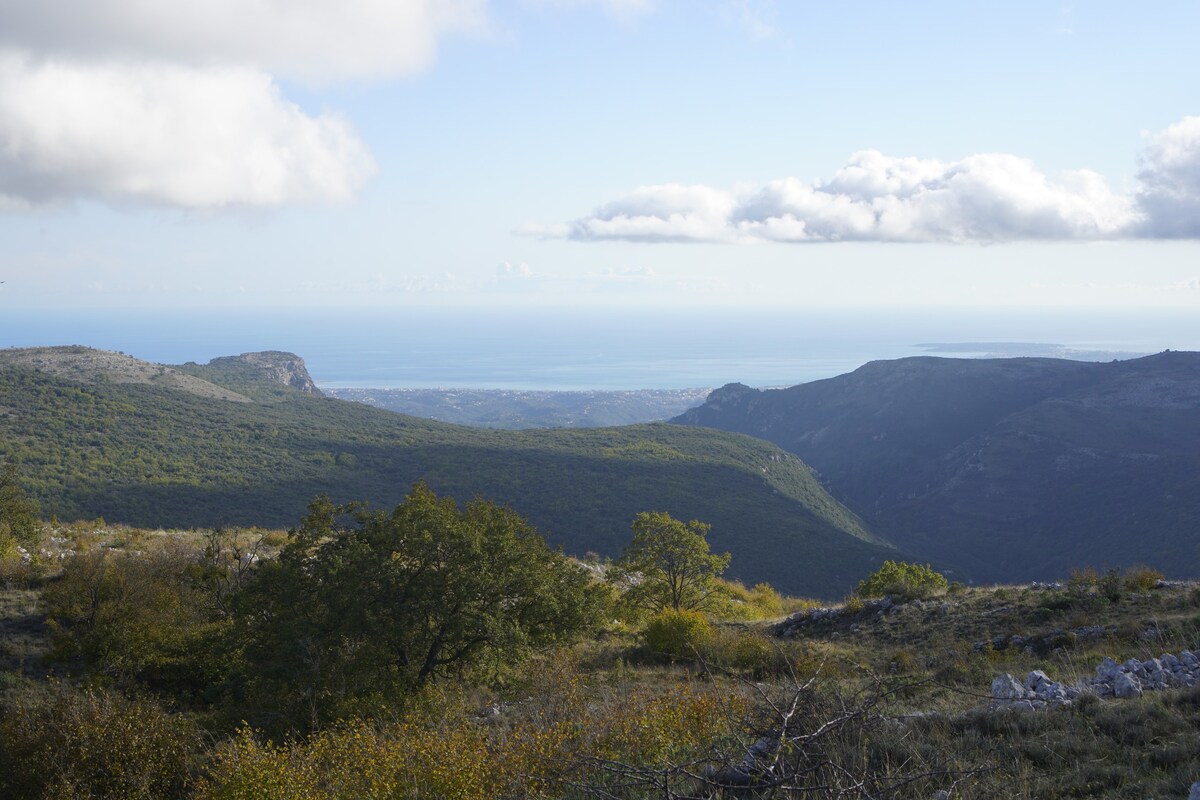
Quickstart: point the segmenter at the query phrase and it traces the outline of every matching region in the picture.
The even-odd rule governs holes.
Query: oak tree
[[[394,703],[436,678],[452,675],[487,658],[513,662],[529,652],[571,639],[595,621],[596,595],[587,572],[548,545],[535,529],[513,510],[477,499],[460,509],[452,498],[442,498],[420,483],[393,512],[368,511],[359,506],[338,506],[319,497],[276,561],[264,563],[256,580],[239,593],[237,608],[246,637],[246,664],[260,699],[269,698],[296,723],[317,726],[334,719]]]
[[[713,595],[717,585],[716,580],[728,566],[731,554],[712,555],[706,538],[710,525],[695,520],[685,523],[664,512],[641,512],[632,523],[633,540],[615,564],[611,574],[613,580],[624,589],[623,598],[634,607],[654,612],[665,610],[710,610],[716,599]]]

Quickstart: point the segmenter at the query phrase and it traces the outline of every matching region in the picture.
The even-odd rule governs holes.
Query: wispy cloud
[[[849,241],[919,242],[999,242],[1029,240],[1095,240],[1129,238],[1200,238],[1200,117],[1190,117],[1147,139],[1137,188],[1129,193],[1115,193],[1101,174],[1088,170],[1076,170],[1049,177],[1028,160],[1011,154],[980,154],[949,162],[908,157],[894,157],[872,150],[857,152],[830,180],[811,182],[785,177],[752,191],[733,191],[701,185],[664,184],[639,187],[570,223],[522,225],[521,234],[580,241],[790,243]]]
[[[765,39],[776,35],[776,26],[777,8],[774,0],[727,0],[727,8],[730,15],[741,27],[755,39]]]

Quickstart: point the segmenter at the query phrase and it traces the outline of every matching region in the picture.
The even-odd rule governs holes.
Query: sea
[[[616,390],[707,388],[737,381],[755,387],[787,386],[842,374],[873,360],[926,355],[964,357],[1045,356],[1097,360],[1127,358],[1171,349],[1200,351],[1200,312],[1192,310],[932,309],[662,309],[405,307],[390,309],[273,309],[169,310],[125,309],[87,310],[0,308],[0,347],[80,344],[124,353],[156,363],[206,362],[214,357],[263,350],[283,350],[301,355],[318,385],[333,388],[460,388],[526,390]]]

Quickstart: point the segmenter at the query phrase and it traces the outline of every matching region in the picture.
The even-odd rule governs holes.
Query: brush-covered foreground
[[[1158,583],[1147,570],[1103,575],[1080,570],[1061,584],[942,589],[883,611],[855,596],[831,611],[813,611],[785,637],[772,635],[782,618],[815,605],[759,588],[723,584],[724,605],[667,655],[650,649],[642,629],[649,621],[607,619],[581,639],[516,662],[484,661],[448,680],[433,681],[401,703],[370,707],[314,730],[270,730],[270,724],[248,725],[234,686],[204,685],[203,665],[186,662],[212,632],[212,618],[197,613],[198,597],[215,598],[238,580],[237,567],[271,560],[289,541],[281,531],[154,531],[80,524],[45,529],[28,560],[6,558],[0,566],[0,796],[19,798],[445,798],[928,797],[945,790],[952,797],[1183,797],[1200,774],[1200,689],[1175,689],[1130,700],[1083,699],[1069,707],[1033,712],[989,709],[988,687],[995,675],[1042,669],[1059,681],[1089,675],[1105,655],[1121,660],[1200,648],[1200,590],[1194,584]],[[156,597],[155,604],[132,618],[102,604],[93,619],[64,624],[70,570],[90,555],[121,564],[109,603]],[[171,563],[211,564],[216,541],[225,548],[227,570],[215,584],[199,570],[176,586],[148,581],[137,565]]]

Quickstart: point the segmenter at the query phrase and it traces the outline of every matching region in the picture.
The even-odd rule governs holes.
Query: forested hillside
[[[658,510],[711,524],[713,548],[735,553],[731,576],[811,595],[840,595],[893,551],[821,488],[803,462],[771,445],[744,436],[663,424],[596,429],[511,432],[481,430],[417,419],[288,387],[298,375],[271,366],[302,361],[286,353],[263,360],[218,361],[215,366],[187,365],[188,373],[82,347],[0,352],[0,457],[15,462],[45,512],[66,519],[102,516],[108,521],[150,526],[293,525],[316,494],[326,492],[338,501],[364,500],[381,507],[395,504],[418,479],[438,491],[464,498],[476,495],[513,505],[554,542],[575,553],[617,554],[630,538],[630,523],[639,511]]]
[[[1105,568],[1144,560],[1174,575],[1193,574],[1200,566],[1195,520],[1200,517],[1200,353],[1169,352],[1127,361],[1088,363],[1050,359],[962,359],[916,358],[870,363],[849,374],[780,390],[758,391],[734,384],[715,391],[705,404],[674,421],[751,434],[780,445],[814,467],[833,494],[869,522],[872,528],[913,553],[961,565],[980,580],[1025,580],[1056,577],[1083,563]]]

